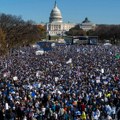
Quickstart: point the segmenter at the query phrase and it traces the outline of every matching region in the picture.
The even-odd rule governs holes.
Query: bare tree
[[[7,45],[5,39],[6,35],[5,34],[2,30],[1,28],[0,30],[0,56],[5,54],[7,50]]]
[[[27,22],[23,20],[22,19],[21,17],[13,16],[12,15],[0,14],[0,28],[3,32],[4,30],[5,35],[6,35],[5,39],[8,49],[10,49],[10,48],[18,46],[23,45],[29,44],[40,40],[41,38],[41,36],[37,26],[33,23],[35,22],[29,21],[27,21]]]

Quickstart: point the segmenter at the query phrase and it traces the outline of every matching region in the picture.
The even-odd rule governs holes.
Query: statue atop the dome
[[[57,2],[55,0],[54,8],[57,7]]]
[[[90,22],[87,17],[86,17],[84,21],[81,23],[90,23]]]

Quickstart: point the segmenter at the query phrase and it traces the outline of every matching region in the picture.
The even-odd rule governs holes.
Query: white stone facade
[[[47,28],[47,34],[53,36],[59,35],[63,35],[66,31],[70,31],[68,30],[75,26],[75,24],[69,23],[63,23],[62,19],[62,15],[60,10],[58,8],[56,2],[55,3],[54,8],[52,10],[50,14],[49,23],[48,22],[46,26]]]
[[[56,1],[54,7],[52,10],[50,14],[49,21],[50,22],[46,24],[47,35],[54,36],[60,35],[64,35],[65,32],[70,30],[71,28],[75,27],[76,24],[70,23],[63,23],[62,16],[61,12],[56,3]],[[88,18],[84,18],[86,19],[80,24],[79,23],[80,28],[84,30],[85,31],[91,30],[95,29],[96,25],[89,21]]]
[[[48,23],[47,26],[47,31],[49,35],[54,36],[59,35],[63,35],[66,31],[70,31],[68,30],[75,26],[75,24],[65,23],[59,23],[55,22],[57,23]]]
[[[84,30],[85,31],[94,30],[96,26],[96,24],[94,24],[87,19],[89,18],[85,18],[85,20],[80,24],[80,28]]]

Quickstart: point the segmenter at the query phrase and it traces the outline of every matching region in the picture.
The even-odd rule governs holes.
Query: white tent
[[[111,46],[113,44],[109,43],[105,43],[104,46]]]
[[[39,50],[34,53],[37,55],[43,55],[44,54],[44,50]]]
[[[32,45],[33,49],[34,48],[40,49],[40,46],[36,44]]]
[[[51,47],[53,47],[57,44],[53,43],[52,42]]]

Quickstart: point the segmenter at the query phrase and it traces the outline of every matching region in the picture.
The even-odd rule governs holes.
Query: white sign
[[[80,52],[80,50],[81,49],[77,48],[77,52]]]
[[[25,51],[24,53],[21,49],[20,52],[21,54],[25,54]]]
[[[104,73],[104,69],[102,67],[101,72],[102,73]]]
[[[9,108],[8,103],[5,103],[5,109],[8,110]]]
[[[96,77],[96,80],[100,80],[100,77]]]
[[[40,76],[40,71],[37,71],[36,73],[36,77],[39,78]]]
[[[107,83],[108,85],[108,81],[104,81],[105,86]]]
[[[59,78],[57,77],[55,77],[55,82],[57,82]]]
[[[61,95],[62,93],[60,91],[56,92]]]
[[[18,80],[18,78],[19,77],[15,76],[13,78],[14,81]]]
[[[4,72],[3,77],[7,77],[7,73],[5,73]]]
[[[72,58],[71,58],[65,63],[67,64],[72,63]]]
[[[100,80],[96,80],[96,83],[100,83]]]
[[[53,62],[51,61],[48,62],[51,64],[53,64]]]

